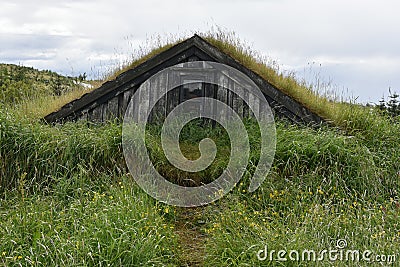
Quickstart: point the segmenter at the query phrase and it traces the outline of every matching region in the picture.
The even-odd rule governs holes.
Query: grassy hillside
[[[45,125],[39,119],[52,108],[56,108],[70,99],[85,93],[84,89],[76,88],[57,97],[53,91],[37,96],[27,95],[21,96],[17,105],[2,104],[0,108],[0,266],[105,266],[307,266],[374,266],[379,263],[368,264],[364,261],[331,261],[326,256],[324,261],[278,261],[275,252],[273,261],[257,259],[257,253],[267,245],[269,251],[314,250],[335,249],[339,240],[346,240],[348,249],[361,251],[370,250],[376,255],[395,256],[397,264],[400,259],[400,207],[399,200],[400,178],[400,124],[398,118],[384,115],[378,110],[350,104],[330,102],[294,79],[277,73],[273,68],[250,57],[251,53],[224,35],[214,35],[212,42],[231,53],[239,53],[236,58],[269,78],[273,82],[335,123],[339,127],[324,127],[316,129],[289,125],[285,122],[277,122],[277,149],[272,169],[262,186],[254,193],[247,192],[253,162],[257,161],[258,153],[253,148],[247,174],[230,194],[210,205],[194,209],[186,209],[167,206],[151,198],[138,187],[125,168],[121,147],[121,125],[111,122],[104,125],[88,125],[84,123],[69,123],[57,126]],[[184,151],[194,157],[198,151],[192,151],[201,138],[208,136],[216,141],[219,150],[229,150],[229,140],[222,129],[205,129],[194,123],[184,128],[181,141]],[[186,178],[185,174],[172,168],[160,149],[159,128],[151,127],[147,133],[146,144],[153,161],[161,172],[176,180]],[[211,178],[219,173],[229,159],[224,152],[210,168],[199,174],[197,178]],[[245,122],[252,148],[260,142],[255,123],[250,120]],[[158,46],[155,51],[166,49]]]
[[[40,71],[34,68],[10,64],[0,64],[0,106],[4,109],[11,109],[18,112],[23,117],[29,116],[34,119],[42,117],[54,110],[58,109],[63,105],[91,90],[96,83],[92,81],[85,81],[85,76],[81,75],[78,77],[65,77],[49,70]]]
[[[0,64],[0,103],[10,103],[17,104],[28,98],[37,97],[46,94],[60,95],[72,90],[78,81],[78,78],[66,77],[48,70],[44,71],[39,71],[30,67],[21,66],[10,64]]]

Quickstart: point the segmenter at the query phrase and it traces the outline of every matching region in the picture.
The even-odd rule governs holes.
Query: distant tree
[[[19,66],[14,69],[13,80],[17,82],[24,82],[26,78],[26,72],[27,72],[25,68],[21,66]]]
[[[387,108],[390,115],[395,116],[396,116],[400,115],[400,103],[398,97],[399,99],[399,94],[398,94],[395,92],[392,93],[390,89],[389,90],[390,94],[389,96],[389,100],[387,104]]]
[[[389,88],[389,93],[388,100],[385,100],[384,96],[379,102],[378,108],[384,113],[389,115],[393,117],[399,116],[400,114],[400,98],[399,100],[400,95],[398,93],[394,92],[391,91],[391,88]]]
[[[82,82],[86,80],[87,76],[86,72],[84,72],[84,73],[79,75],[78,78],[78,80]]]
[[[379,109],[383,112],[386,111],[386,102],[384,97],[383,96],[379,102],[379,106],[378,104]]]
[[[54,77],[52,74],[52,89],[54,94],[58,96],[60,96],[63,92],[62,88],[62,84],[60,76],[56,75],[54,79]]]

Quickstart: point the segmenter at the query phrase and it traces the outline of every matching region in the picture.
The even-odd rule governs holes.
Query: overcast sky
[[[196,1],[192,0],[140,1],[104,0],[60,0],[54,1],[0,0],[0,62],[20,64],[41,69],[49,69],[67,75],[78,75],[85,72],[94,78],[111,63],[128,57],[132,49],[136,49],[157,34],[189,37],[195,31],[208,31],[214,24],[233,32],[263,55],[277,62],[281,70],[295,72],[296,76],[317,84],[317,80],[331,84],[337,95],[358,97],[357,101],[368,102],[377,102],[383,95],[387,96],[389,87],[400,93],[400,2],[393,0],[372,1],[368,0],[252,0],[248,1],[228,0],[217,1],[207,0]]]

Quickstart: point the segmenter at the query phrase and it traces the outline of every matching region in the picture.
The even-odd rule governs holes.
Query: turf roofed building
[[[324,122],[322,118],[251,70],[242,65],[239,61],[223,52],[215,46],[198,35],[193,36],[157,54],[146,61],[120,74],[113,80],[106,82],[98,88],[67,104],[44,118],[49,123],[61,123],[67,121],[86,120],[94,122],[104,122],[109,120],[122,119],[132,96],[141,85],[150,77],[162,70],[186,62],[209,61],[224,64],[234,68],[246,75],[258,86],[268,102],[276,117],[285,118],[294,123],[308,125],[318,125]],[[175,107],[186,100],[198,97],[211,97],[219,100],[230,106],[242,117],[251,116],[247,104],[235,94],[223,87],[210,84],[195,82],[200,79],[201,74],[196,73],[196,69],[183,73],[177,67],[174,77],[191,82],[169,92],[159,100],[153,112],[156,117],[165,117]],[[219,77],[229,83],[229,77]],[[257,112],[262,112],[264,107],[260,106]],[[165,77],[166,81],[172,77]]]

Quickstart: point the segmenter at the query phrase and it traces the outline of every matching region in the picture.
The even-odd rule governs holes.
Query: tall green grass
[[[123,166],[123,159],[121,153],[121,127],[116,124],[89,127],[84,123],[72,123],[56,126],[45,125],[39,122],[20,118],[9,112],[0,111],[0,181],[1,191],[23,185],[25,188],[45,187],[60,179],[64,179],[70,177],[82,168],[90,172],[111,172]]]
[[[341,130],[325,127],[318,129],[301,128],[278,122],[277,135],[278,140],[274,166],[278,173],[293,181],[312,184],[317,176],[323,178],[326,184],[342,188],[350,193],[357,191],[369,196],[398,195],[399,182],[397,178],[400,170],[398,164],[400,152],[397,131],[399,126],[390,119],[371,111],[367,115],[360,113],[363,117],[376,120],[380,125],[371,125],[370,130],[353,129],[351,137]],[[121,144],[121,126],[117,123],[88,126],[86,122],[71,123],[55,126],[44,125],[38,121],[24,120],[5,112],[0,112],[0,159],[1,189],[14,188],[22,185],[27,188],[44,187],[66,177],[70,177],[82,169],[95,173],[118,171],[122,172],[125,168]],[[188,157],[194,159],[198,157],[198,142],[208,136],[216,141],[219,152],[217,158],[209,168],[202,172],[190,174],[175,169],[167,160],[161,148],[160,135],[160,126],[151,126],[148,130],[146,143],[151,158],[160,172],[174,181],[193,180],[200,182],[210,182],[221,174],[229,160],[230,143],[227,133],[220,127],[206,128],[196,122],[184,128],[181,134],[181,148]],[[249,120],[246,124],[250,135],[251,155],[248,170],[258,161],[259,138],[255,121]]]
[[[375,255],[394,255],[392,262],[381,264],[397,266],[399,258],[399,251],[400,231],[398,223],[400,212],[398,202],[390,199],[378,202],[366,199],[360,200],[344,197],[335,187],[328,191],[320,189],[318,183],[307,189],[296,184],[276,183],[264,183],[260,191],[254,195],[248,195],[242,192],[243,187],[224,198],[218,205],[210,207],[203,219],[209,223],[202,229],[207,236],[205,262],[204,266],[370,266],[380,266],[379,262],[353,261],[332,261],[326,256],[324,261],[290,261],[288,254],[284,255],[288,260],[284,262],[277,259],[277,252],[282,249],[288,252],[295,249],[301,254],[303,250],[313,250],[319,253],[323,250],[336,250],[337,240],[346,240],[348,246],[344,249],[364,251],[369,250]],[[267,246],[268,252],[275,251],[272,261],[267,254],[267,260],[261,261],[257,258],[257,251],[262,250]]]
[[[145,195],[125,173],[120,148],[120,125],[111,123],[100,126],[72,123],[61,126],[50,126],[17,119],[11,114],[1,113],[1,136],[2,177],[8,177],[6,185],[14,184],[13,190],[6,190],[1,198],[0,213],[2,218],[0,260],[5,265],[108,265],[132,264],[137,265],[182,265],[179,246],[179,237],[174,234],[174,215],[170,216],[171,211]],[[286,122],[277,122],[277,149],[273,167],[262,186],[253,195],[246,192],[251,168],[235,190],[218,202],[206,207],[202,213],[200,230],[206,237],[206,251],[204,265],[239,266],[279,265],[279,262],[259,262],[255,254],[266,244],[272,249],[325,249],[333,246],[337,239],[345,239],[353,249],[370,249],[376,252],[391,254],[397,251],[400,236],[398,198],[399,179],[396,179],[399,147],[395,145],[397,136],[371,140],[365,137],[371,134],[377,137],[383,134],[356,130],[353,137],[336,128],[313,129],[291,125]],[[181,136],[182,149],[193,148],[201,138],[208,136],[215,139],[221,149],[230,145],[226,133],[218,128],[202,128],[195,123],[185,128]],[[155,163],[173,172],[160,151],[157,125],[148,129],[147,146]],[[253,148],[257,148],[258,138],[253,121],[245,121]],[[379,118],[393,129],[384,129],[386,134],[399,127],[383,117]],[[252,150],[252,160],[256,163],[258,155]],[[331,266],[328,261],[320,266]],[[190,150],[191,155],[195,157],[197,153]],[[384,153],[379,149],[388,148]],[[221,161],[227,160],[222,154]]]
[[[71,192],[64,192],[66,187],[56,186],[57,190],[50,194],[45,194],[38,192],[34,195],[9,194],[4,198],[0,198],[0,265],[7,266],[164,266],[168,265],[173,266],[177,265],[176,254],[179,246],[173,225],[162,205],[158,204],[124,176],[100,174],[95,177],[98,186],[94,186],[93,177],[84,171],[73,177],[65,177],[64,183],[72,183],[68,186]],[[62,193],[67,193],[68,198],[63,197]]]
[[[94,125],[82,122],[53,126],[44,124],[31,118],[22,118],[18,115],[1,109],[0,114],[0,176],[1,180],[0,213],[0,265],[13,266],[159,266],[177,265],[176,252],[179,248],[170,213],[164,211],[164,206],[146,195],[126,172],[121,147],[121,125],[111,122],[105,125]]]

